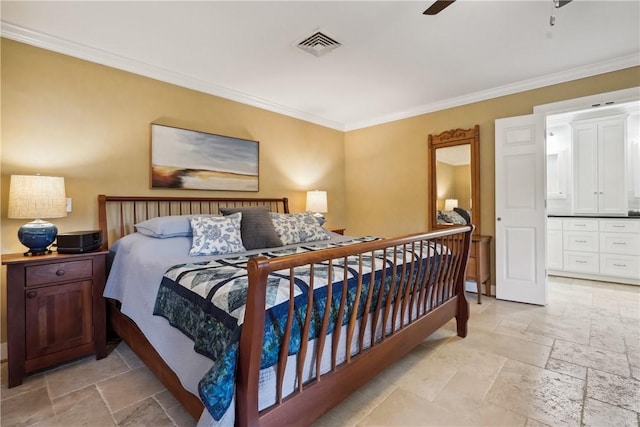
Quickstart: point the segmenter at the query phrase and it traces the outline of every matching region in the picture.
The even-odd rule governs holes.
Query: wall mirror
[[[455,129],[435,135],[428,135],[431,179],[430,192],[430,225],[431,229],[443,228],[460,224],[465,224],[468,218],[475,227],[474,234],[480,234],[479,153],[479,124],[470,129]]]

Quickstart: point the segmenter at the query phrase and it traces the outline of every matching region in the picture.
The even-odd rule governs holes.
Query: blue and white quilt
[[[169,269],[163,277],[156,300],[154,314],[163,317],[194,341],[194,350],[214,360],[214,365],[201,380],[198,387],[201,399],[214,419],[219,420],[227,410],[233,399],[240,335],[244,317],[248,286],[247,263],[250,257],[240,256],[235,258],[177,265]],[[359,271],[358,256],[350,257],[344,266],[344,259],[335,259],[332,264],[334,281],[341,285],[332,287],[331,319],[326,333],[331,334],[335,328],[345,325],[355,308],[358,319],[368,313],[364,313],[367,294],[371,285],[372,264],[376,270],[373,275],[373,301],[377,301],[380,291],[383,305],[390,296],[393,302],[405,294],[409,276],[400,284],[402,264],[418,261],[429,268],[413,268],[414,276],[427,274],[438,267],[437,256],[441,251],[438,245],[425,243],[421,249],[419,245],[405,252],[401,246],[396,251],[387,250],[385,259],[382,251],[376,252],[373,260],[370,252],[363,255],[362,286],[360,301],[355,301]],[[314,340],[319,334],[327,299],[328,263],[314,264],[312,321],[308,336],[302,336],[308,301],[310,267],[306,266],[295,269],[294,303],[295,313],[288,355],[297,355],[303,340]],[[261,369],[274,366],[277,362],[286,323],[290,288],[289,269],[269,275],[266,293],[266,315]],[[260,255],[275,257],[375,240],[372,236],[338,243],[314,245],[266,252]],[[342,319],[338,319],[338,311],[343,289],[341,282],[347,269],[346,308]],[[383,264],[387,270],[385,283],[381,284]],[[398,275],[391,274],[394,257]],[[422,283],[422,276],[414,283]],[[372,303],[369,312],[376,308]],[[430,263],[426,260],[434,256]],[[394,276],[396,283],[391,283]]]

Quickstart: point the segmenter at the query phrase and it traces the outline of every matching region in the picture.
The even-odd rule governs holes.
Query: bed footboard
[[[307,425],[339,403],[385,368],[404,355],[452,318],[456,318],[458,336],[466,336],[469,310],[464,291],[464,284],[472,227],[467,226],[449,230],[370,242],[298,255],[267,259],[259,256],[249,262],[249,295],[240,344],[238,382],[236,386],[236,426],[266,426]],[[267,279],[271,273],[284,270],[293,278],[297,268],[313,269],[318,265],[328,266],[327,295],[332,294],[332,287],[343,286],[343,297],[346,293],[348,278],[331,277],[332,264],[342,262],[346,265],[348,260],[352,268],[360,272],[352,295],[367,315],[357,317],[355,308],[349,312],[348,297],[335,302],[328,296],[323,313],[312,313],[314,292],[308,291],[307,311],[300,327],[303,337],[309,336],[310,329],[319,325],[321,330],[312,346],[304,338],[291,366],[289,344],[295,320],[293,301],[289,305],[289,314],[281,343],[276,372],[276,404],[262,411],[258,411],[258,388],[265,320],[265,304]],[[336,328],[331,339],[324,339],[332,315],[342,319],[345,312],[348,319],[343,328],[347,344],[345,360],[338,360],[340,330]],[[375,263],[376,255],[383,252],[387,268],[381,268],[380,276],[371,273],[369,285],[363,279],[364,260]],[[284,371],[291,369],[297,371],[295,391],[287,396],[283,392]],[[304,364],[309,352],[316,364],[312,378],[303,377]],[[321,372],[320,362],[324,351],[332,351],[331,369]],[[420,255],[408,261],[402,254],[408,251]],[[433,249],[435,256],[423,253]],[[314,289],[312,273],[309,288]],[[292,278],[290,286],[292,295],[294,284]],[[380,284],[376,293],[374,281]]]

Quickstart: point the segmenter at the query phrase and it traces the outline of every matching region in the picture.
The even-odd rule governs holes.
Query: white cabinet
[[[563,222],[563,261],[565,270],[588,273],[597,273],[599,269],[599,254],[598,219],[565,219]]]
[[[623,219],[609,218],[565,218],[548,218],[547,227],[547,268],[550,274],[573,277],[619,282],[640,285],[640,219],[627,218]]]
[[[562,219],[548,218],[547,221],[547,249],[546,253],[547,267],[549,269],[563,269],[563,244]]]
[[[626,115],[619,115],[601,119],[578,121],[572,123],[573,197],[573,214],[627,215],[628,210],[628,202],[626,188]]]

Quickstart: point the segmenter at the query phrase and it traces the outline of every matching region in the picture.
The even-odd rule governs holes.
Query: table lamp
[[[306,201],[306,210],[314,213],[314,217],[319,221],[320,225],[324,224],[325,220],[323,213],[327,213],[327,191],[322,191],[315,190],[313,191],[308,191]]]
[[[51,252],[48,248],[54,241],[58,231],[56,226],[49,222],[41,220],[44,218],[54,218],[67,217],[64,178],[38,175],[11,175],[8,208],[8,218],[25,219],[35,219],[20,227],[18,231],[18,237],[21,243],[29,249],[24,255],[28,256],[43,255]]]
[[[445,201],[444,210],[447,211],[451,211],[455,208],[458,207],[458,200],[456,199],[446,199]]]

